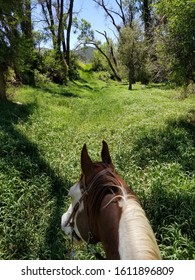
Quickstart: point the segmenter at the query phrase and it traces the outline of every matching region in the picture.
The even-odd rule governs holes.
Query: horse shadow
[[[121,170],[125,168],[124,161],[127,166],[131,166],[131,159],[134,158],[134,163],[141,171],[143,178],[143,188],[145,184],[150,185],[150,190],[144,191],[141,186],[135,191],[138,195],[149,219],[151,222],[160,244],[165,248],[173,248],[165,255],[165,259],[169,257],[170,252],[172,253],[174,246],[179,247],[184,253],[184,258],[193,258],[194,254],[195,226],[195,192],[194,186],[195,180],[194,176],[195,168],[195,126],[187,120],[183,119],[178,121],[172,121],[168,122],[166,128],[161,130],[152,130],[147,132],[149,133],[135,142],[132,149],[128,153],[120,154],[119,158],[118,165]],[[145,177],[144,173],[152,172]]]
[[[3,190],[8,187],[0,184],[2,188],[2,193],[7,192],[0,202],[0,209],[2,214],[0,218],[0,236],[2,240],[2,245],[3,253],[1,252],[1,258],[5,259],[9,258],[14,259],[64,259],[66,252],[64,240],[60,225],[61,221],[61,216],[63,212],[64,201],[67,194],[67,190],[73,184],[65,177],[60,177],[44,159],[41,154],[37,144],[33,143],[17,128],[17,124],[22,124],[28,121],[30,116],[38,106],[36,103],[26,104],[27,105],[7,101],[0,103],[0,175],[11,178],[9,180],[11,189]],[[40,193],[44,193],[43,185],[45,178],[49,183],[48,196],[48,200],[53,201],[48,221],[44,224],[45,228],[40,231],[44,233],[41,238],[36,235],[36,230],[42,226],[39,223],[39,219],[38,215],[37,208],[41,208],[41,202],[36,206],[36,199],[42,200],[42,197],[39,197]],[[27,188],[32,185],[36,177],[36,192],[29,197],[29,201],[24,202],[26,209],[21,208],[21,213],[17,212],[15,217],[14,212],[13,205],[19,205]],[[40,238],[38,245],[39,248],[36,248],[36,254],[34,248],[33,240]],[[34,223],[34,228],[27,229],[28,223]],[[22,182],[23,190],[17,190],[21,186],[18,182]],[[8,199],[8,196],[13,196],[11,203]],[[14,189],[17,195],[14,196]],[[44,199],[42,205],[44,209]]]

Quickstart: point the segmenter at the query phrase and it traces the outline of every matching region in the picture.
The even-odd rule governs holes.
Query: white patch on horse
[[[71,235],[72,233],[72,229],[70,225],[64,226],[68,220],[73,210],[76,203],[78,202],[82,195],[80,188],[80,183],[77,183],[71,187],[69,191],[69,195],[72,199],[72,202],[69,207],[66,213],[63,214],[61,220],[61,227],[64,232],[68,235]],[[83,202],[81,202],[77,211],[74,218],[74,230],[78,236],[82,239],[82,238],[77,227],[76,222],[76,218],[79,212],[81,212],[84,208]]]
[[[70,225],[65,226],[65,225],[69,218],[73,210],[72,204],[71,203],[66,213],[63,214],[61,218],[61,229],[68,235],[70,235],[72,233],[72,229],[71,229]]]
[[[128,197],[128,196],[120,200],[119,205],[122,209],[122,212],[119,224],[119,250],[120,258],[125,260],[129,259],[140,260],[161,259],[160,252],[152,229],[146,216],[144,211],[139,204],[132,196]]]

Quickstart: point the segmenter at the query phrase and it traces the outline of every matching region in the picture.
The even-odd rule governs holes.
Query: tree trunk
[[[64,32],[63,30],[62,37],[62,51],[65,57],[67,51],[66,46],[65,38],[64,33]]]
[[[70,39],[71,31],[73,16],[73,8],[74,0],[70,0],[69,8],[68,13],[69,17],[67,31],[67,39],[66,44],[67,48],[66,53],[66,60],[68,67],[70,63]]]
[[[24,13],[25,16],[23,22],[22,20],[21,25],[22,31],[28,44],[29,49],[29,53],[26,58],[26,63],[30,66],[27,68],[29,68],[26,72],[26,74],[28,78],[28,84],[32,86],[35,86],[34,66],[34,59],[32,55],[32,54],[34,50],[34,43],[32,29],[31,9],[31,1],[29,0],[25,0],[23,9]]]
[[[64,30],[63,21],[63,16],[64,0],[59,1],[59,0],[56,2],[58,3],[57,14],[59,23],[58,24],[57,40],[57,49],[58,53],[61,53],[62,35],[63,31],[64,32],[63,28]]]
[[[129,78],[128,76],[129,80],[129,88],[127,89],[132,90],[132,86],[134,82],[135,78],[134,80],[134,67],[133,60],[129,65]]]
[[[65,71],[68,73],[67,71],[68,67],[67,67],[70,63],[70,44],[71,30],[73,18],[73,8],[74,0],[67,1],[61,0],[54,1],[50,0],[46,0],[48,1],[39,1],[40,5],[41,5],[44,16],[49,29],[52,35],[53,48],[56,53],[56,60],[59,60],[59,63],[65,67]],[[67,3],[65,2],[69,2],[68,7],[68,11],[63,12],[65,8]],[[68,30],[64,30],[66,25]]]
[[[152,37],[152,21],[151,14],[150,5],[150,1],[148,0],[144,0],[143,3],[143,17],[145,29],[146,38],[149,39],[153,38]]]
[[[52,10],[52,2],[53,1],[49,0],[46,4],[49,15],[49,21],[47,18],[46,13],[45,16],[46,17],[48,24],[48,26],[50,30],[52,35],[52,39],[53,45],[54,50],[57,50],[57,40],[55,30],[55,25],[54,18]],[[45,5],[43,4],[42,4],[43,6]],[[50,19],[50,24],[49,22]]]
[[[132,90],[132,86],[133,82],[132,80],[131,71],[129,69],[129,85],[128,89],[131,90]]]
[[[6,88],[5,73],[5,67],[4,67],[0,65],[0,101],[6,100],[7,99],[6,96]]]

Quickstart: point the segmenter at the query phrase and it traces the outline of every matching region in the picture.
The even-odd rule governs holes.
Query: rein
[[[108,171],[105,169],[101,171],[96,174],[90,183],[87,190],[86,188],[81,197],[76,203],[73,208],[72,212],[69,217],[64,226],[65,226],[65,227],[69,225],[73,228],[74,226],[74,219],[77,212],[81,203],[88,194],[91,188],[97,179],[105,173]],[[84,185],[85,187],[85,182]]]
[[[66,226],[70,225],[72,229],[74,226],[74,219],[80,205],[83,200],[84,200],[85,196],[89,195],[88,194],[88,191],[87,190],[85,191],[84,192],[81,197],[76,203],[74,206],[74,207],[71,214],[70,215],[64,226],[66,227]]]
[[[73,208],[72,212],[69,217],[64,226],[68,226],[69,224],[72,230],[72,236],[71,240],[72,246],[72,252],[71,254],[73,258],[75,253],[74,250],[74,222],[75,216],[78,210],[81,203],[88,194],[93,185],[98,178],[103,175],[109,171],[107,169],[103,169],[103,170],[97,173],[92,180],[89,185],[87,189],[85,187],[85,190],[80,198],[76,203]],[[86,247],[89,252],[93,254],[96,258],[96,259],[101,260],[106,259],[103,257],[97,252],[92,248],[90,246],[90,240],[93,239],[93,236],[91,232],[89,230],[88,237],[88,238]],[[86,186],[85,183],[84,181],[84,186]]]

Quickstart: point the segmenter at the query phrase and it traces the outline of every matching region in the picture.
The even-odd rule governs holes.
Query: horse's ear
[[[102,143],[103,147],[102,148],[101,154],[102,158],[102,161],[107,164],[112,165],[112,161],[110,156],[109,149],[107,144],[103,139]]]
[[[86,144],[84,144],[84,145],[81,152],[81,166],[83,174],[88,175],[90,175],[93,169],[93,163],[90,157],[89,157]]]

